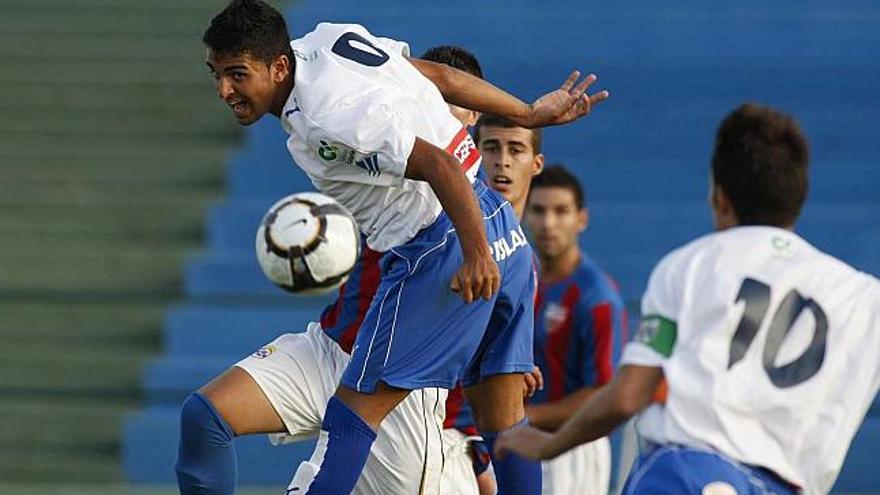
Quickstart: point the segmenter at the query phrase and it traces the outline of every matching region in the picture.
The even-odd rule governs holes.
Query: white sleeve
[[[621,365],[662,366],[672,353],[677,339],[677,321],[681,304],[681,293],[683,289],[681,275],[682,266],[676,262],[678,253],[672,253],[661,261],[655,268],[650,276],[647,289],[642,299],[641,310],[642,315],[639,327],[632,341],[625,346],[621,360]]]
[[[389,38],[379,37],[374,38],[384,50],[397,53],[405,57],[410,57],[410,46],[405,42]]]
[[[328,168],[327,173],[338,180],[382,186],[397,186],[403,182],[408,160],[415,143],[416,135],[402,120],[390,104],[374,96],[368,96],[356,103],[340,109],[334,109],[320,118],[320,122],[312,122],[308,140],[323,165]]]

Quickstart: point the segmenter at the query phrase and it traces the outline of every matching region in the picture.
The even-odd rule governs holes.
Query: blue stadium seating
[[[780,107],[798,117],[811,141],[811,191],[798,231],[820,248],[868,272],[880,275],[880,171],[876,135],[880,120],[875,88],[880,87],[880,30],[875,28],[880,6],[870,0],[775,2],[752,0],[706,4],[683,1],[589,4],[573,0],[551,2],[484,0],[478,5],[460,0],[414,4],[402,1],[300,0],[288,11],[291,31],[298,36],[322,21],[363,23],[376,33],[409,41],[414,55],[433,45],[451,43],[466,46],[479,56],[489,79],[529,100],[554,86],[574,67],[599,73],[599,87],[611,89],[613,97],[583,123],[545,131],[545,151],[549,163],[565,163],[585,182],[592,221],[582,240],[585,251],[617,279],[633,310],[653,265],[670,250],[712,229],[705,197],[713,134],[721,117],[739,103],[754,100]],[[226,163],[229,198],[211,208],[205,221],[206,253],[190,259],[183,270],[186,301],[168,311],[164,331],[165,354],[145,368],[143,378],[148,407],[128,418],[125,428],[125,470],[128,480],[171,483],[177,433],[176,406],[189,391],[283,331],[298,331],[317,317],[327,298],[305,299],[289,296],[262,278],[253,256],[254,234],[266,207],[287,193],[311,189],[308,179],[293,165],[284,145],[286,137],[274,119],[268,118],[244,130],[243,144]],[[856,437],[836,489],[852,493],[880,492],[876,460],[880,453],[880,405],[877,401]],[[241,483],[284,484],[299,460],[308,455],[310,445],[272,449],[261,439],[240,439]]]
[[[307,299],[303,303],[297,298],[288,297],[285,305],[246,305],[240,306],[196,304],[185,304],[169,311],[166,318],[164,334],[165,338],[164,345],[166,352],[171,356],[226,355],[233,351],[255,350],[284,332],[302,332],[310,321],[315,321],[323,307]]]

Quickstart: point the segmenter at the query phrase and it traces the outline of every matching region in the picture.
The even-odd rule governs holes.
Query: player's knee
[[[236,474],[235,454],[231,430],[207,398],[199,392],[188,395],[182,406],[180,420],[181,429],[177,461],[175,467],[180,493],[184,495],[203,493],[232,494],[234,490]]]
[[[180,416],[181,434],[181,442],[203,442],[213,445],[224,445],[230,443],[234,434],[224,418],[217,411],[209,399],[200,392],[194,392],[189,395],[182,405]]]

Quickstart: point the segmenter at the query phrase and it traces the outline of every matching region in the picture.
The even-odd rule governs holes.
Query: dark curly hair
[[[436,47],[430,48],[419,57],[420,59],[447,65],[466,72],[482,79],[483,77],[483,71],[475,55],[466,49],[458,46],[450,45],[442,45]]]
[[[799,215],[808,191],[808,171],[809,153],[807,141],[797,122],[790,116],[770,108],[753,103],[746,103],[735,110],[724,119],[717,132],[712,161],[712,175],[714,184],[722,190],[730,200],[741,225],[769,225],[783,227],[793,225]]]
[[[546,166],[540,175],[535,176],[532,180],[530,193],[541,188],[558,188],[567,189],[572,192],[576,205],[578,209],[584,208],[586,204],[586,199],[584,191],[579,181],[564,165],[558,164]]]
[[[273,7],[259,0],[233,0],[225,9],[213,18],[202,39],[205,45],[216,52],[227,54],[239,54],[246,53],[255,59],[270,64],[283,54],[293,61],[293,54],[290,45],[290,37],[283,16]]]

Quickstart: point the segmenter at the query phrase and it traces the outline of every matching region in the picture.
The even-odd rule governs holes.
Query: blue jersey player
[[[306,494],[348,494],[357,480],[383,418],[414,389],[435,386],[451,388],[461,377],[478,417],[478,425],[490,446],[499,433],[524,422],[521,373],[531,370],[532,293],[534,289],[531,252],[509,204],[475,178],[480,156],[444,101],[473,110],[501,114],[528,127],[567,123],[588,114],[592,106],[608,96],[605,91],[589,97],[585,92],[595,79],[593,75],[578,83],[579,73],[573,73],[560,88],[528,105],[478,79],[445,66],[409,59],[407,44],[374,36],[359,25],[320,24],[315,31],[287,45],[287,30],[277,11],[261,2],[236,0],[212,20],[204,38],[219,94],[242,125],[251,124],[267,113],[277,116],[290,136],[288,150],[318,189],[346,206],[357,220],[370,248],[382,254],[380,283],[355,342],[352,357],[334,397],[328,402],[319,442],[327,446],[319,471]],[[536,464],[514,456],[495,464],[501,494],[538,493],[541,474]]]

